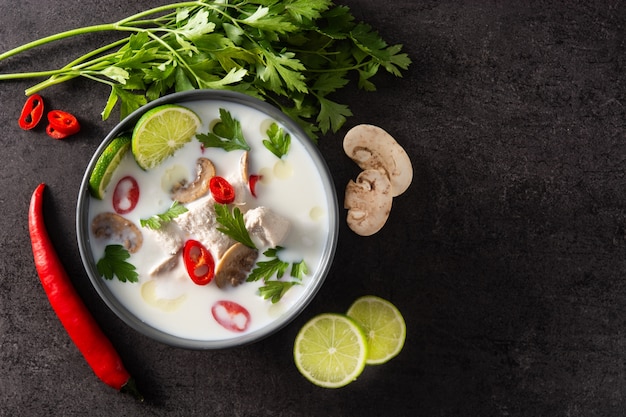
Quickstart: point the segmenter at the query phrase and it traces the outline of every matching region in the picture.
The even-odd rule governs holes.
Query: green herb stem
[[[331,99],[331,94],[339,90],[349,82],[348,74],[358,74],[358,88],[368,91],[376,91],[371,78],[381,69],[399,77],[412,61],[401,51],[402,45],[389,45],[368,25],[355,22],[347,7],[334,5],[332,0],[290,0],[286,7],[272,7],[279,2],[266,1],[230,0],[226,2],[211,0],[197,0],[166,4],[139,12],[113,23],[94,25],[65,31],[30,42],[0,54],[0,61],[21,53],[59,40],[96,32],[123,32],[131,34],[80,56],[57,70],[0,74],[0,80],[48,78],[25,90],[27,95],[81,76],[111,86],[111,91],[102,115],[106,120],[117,102],[120,106],[120,117],[124,117],[147,102],[173,91],[209,88],[234,89],[272,102],[298,123],[314,141],[319,132],[337,131],[351,114],[348,107]]]

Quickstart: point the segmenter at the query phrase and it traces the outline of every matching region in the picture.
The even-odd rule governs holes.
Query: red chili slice
[[[132,211],[136,206],[138,202],[140,194],[139,186],[136,180],[131,176],[126,176],[119,180],[114,190],[112,201],[114,210],[119,214],[126,214]]]
[[[60,140],[64,139],[70,135],[65,133],[64,133],[55,129],[51,124],[48,124],[46,128],[46,132],[51,138],[55,139]]]
[[[183,258],[186,269],[192,281],[198,285],[205,285],[211,282],[215,274],[215,262],[213,257],[209,251],[199,242],[195,240],[188,240],[185,244],[183,251]]]
[[[251,316],[249,312],[246,308],[235,302],[226,300],[220,300],[213,305],[211,310],[214,318],[222,327],[235,332],[243,332],[248,328],[251,320]]]
[[[213,197],[217,203],[224,204],[229,204],[233,202],[235,198],[235,191],[233,187],[225,178],[219,176],[215,176],[210,179],[209,186],[211,192]]]
[[[252,196],[256,198],[256,185],[259,180],[262,179],[262,175],[251,175],[250,174],[248,183],[250,191]]]
[[[52,131],[58,136],[62,135],[69,136],[79,132],[80,130],[80,125],[76,117],[70,113],[60,110],[51,110],[47,116],[49,124],[47,131],[50,130],[49,135]],[[52,137],[59,138],[51,135]]]
[[[29,130],[35,127],[40,121],[43,115],[44,109],[44,103],[42,98],[38,93],[33,95],[29,96],[24,105],[19,119],[18,120],[19,127],[25,130]]]

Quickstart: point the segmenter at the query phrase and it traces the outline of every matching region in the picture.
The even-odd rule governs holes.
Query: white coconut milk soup
[[[196,137],[155,168],[145,172],[137,165],[130,150],[117,168],[102,201],[89,197],[89,225],[98,213],[114,212],[113,200],[114,188],[125,177],[134,177],[139,188],[139,198],[133,210],[121,215],[136,225],[142,232],[143,244],[127,261],[135,266],[139,276],[138,282],[122,282],[115,278],[106,282],[113,294],[129,311],[154,328],[178,337],[194,340],[223,340],[262,328],[294,307],[312,281],[312,277],[320,267],[325,241],[329,232],[329,215],[332,209],[325,193],[319,171],[298,139],[285,129],[292,136],[289,152],[280,159],[262,144],[273,121],[265,113],[233,103],[193,101],[182,104],[201,117],[202,125],[196,133],[207,133],[220,117],[220,109],[225,109],[241,124],[244,137],[251,149],[248,153],[248,173],[261,177],[254,188],[256,198],[252,195],[249,185],[243,181],[240,162],[244,151],[203,147]],[[259,254],[255,266],[272,259],[263,253],[273,245],[284,248],[277,252],[279,260],[290,263],[280,281],[297,281],[290,274],[292,264],[303,261],[307,268],[298,285],[294,285],[275,303],[261,296],[259,289],[268,283],[261,280],[219,287],[214,280],[203,286],[192,281],[185,266],[181,244],[190,239],[199,240],[210,250],[217,266],[222,261],[220,250],[210,248],[213,243],[201,241],[216,231],[196,230],[185,232],[175,256],[172,245],[163,244],[157,233],[140,225],[141,220],[167,211],[173,203],[171,188],[181,178],[191,182],[196,178],[196,162],[201,157],[210,159],[215,168],[215,175],[223,177],[231,183],[236,193],[235,201],[227,206],[230,211],[237,206],[244,214],[262,207],[288,226],[279,243],[266,243],[253,236]],[[169,223],[181,222],[201,205],[212,207],[215,203],[210,192],[195,201],[183,204],[190,210]],[[91,231],[90,244],[96,262],[104,256],[105,246],[121,242],[95,237]],[[174,261],[173,269],[155,274],[154,269],[172,257]],[[264,227],[272,229],[274,224],[268,221]]]

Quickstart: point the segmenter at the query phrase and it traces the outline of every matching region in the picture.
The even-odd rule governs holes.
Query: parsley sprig
[[[335,5],[332,0],[240,0],[218,1],[203,0],[172,3],[148,9],[115,22],[74,29],[35,40],[0,55],[0,60],[58,40],[95,32],[116,32],[126,36],[80,56],[56,70],[0,74],[0,80],[31,78],[47,78],[25,91],[28,95],[77,77],[84,77],[110,86],[110,94],[102,114],[103,119],[107,119],[118,104],[122,118],[146,103],[170,92],[197,89],[227,89],[239,91],[272,102],[299,123],[312,138],[330,131],[337,131],[352,114],[348,106],[335,101],[330,97],[348,84],[350,79],[357,79],[358,87],[366,91],[375,91],[373,78],[380,68],[399,78],[412,62],[400,45],[388,45],[371,26],[355,20],[348,7]]]
[[[164,224],[169,222],[173,220],[180,215],[188,211],[188,209],[177,201],[174,201],[170,207],[164,212],[159,214],[156,214],[146,219],[140,219],[140,223],[142,227],[146,227],[151,229],[156,230],[160,229]]]
[[[251,282],[263,280],[264,285],[259,288],[260,295],[265,299],[270,299],[272,303],[278,302],[290,288],[296,285],[300,285],[304,276],[308,273],[308,269],[304,261],[295,262],[291,264],[282,260],[278,257],[278,253],[284,248],[279,246],[275,248],[270,248],[263,253],[270,260],[257,262],[256,266],[247,277],[246,281]],[[291,265],[290,276],[294,279],[290,280],[281,280],[290,265]]]
[[[222,108],[219,109],[220,117],[220,121],[206,134],[199,134],[195,137],[206,147],[213,147],[222,148],[227,151],[238,150],[250,150],[250,147],[247,143],[243,134],[241,124],[239,120],[233,118],[230,112]]]
[[[272,153],[279,158],[281,158],[289,152],[291,141],[290,135],[284,131],[283,127],[279,127],[277,123],[272,123],[266,133],[268,135],[268,139],[263,139],[263,145]]]
[[[130,256],[128,251],[124,246],[117,244],[106,246],[104,256],[97,262],[96,266],[99,274],[109,281],[115,277],[122,282],[138,282],[138,274],[134,265],[126,261]]]

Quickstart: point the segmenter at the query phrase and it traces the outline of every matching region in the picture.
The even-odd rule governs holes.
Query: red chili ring
[[[18,121],[20,128],[27,130],[33,129],[40,121],[43,115],[44,111],[44,105],[43,98],[38,94],[34,94],[29,96],[24,105],[19,118]]]

